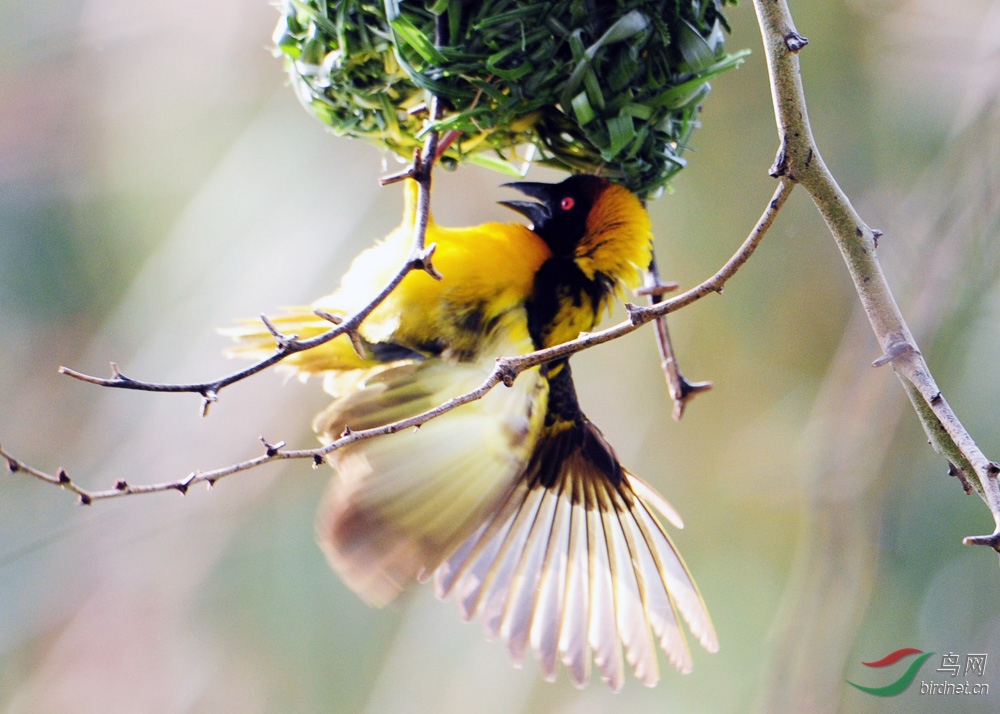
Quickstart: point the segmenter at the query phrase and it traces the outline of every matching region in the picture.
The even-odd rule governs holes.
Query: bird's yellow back
[[[440,226],[430,217],[425,243],[435,245],[434,266],[444,276],[439,282],[424,272],[413,271],[362,326],[362,336],[374,342],[388,340],[425,354],[443,353],[460,360],[473,359],[490,340],[490,334],[505,314],[522,305],[534,289],[534,278],[540,267],[551,255],[551,251],[537,235],[521,224],[494,222],[470,227],[452,228]],[[416,183],[408,182],[406,189],[407,221],[412,215],[410,208],[416,202]],[[412,244],[412,223],[410,230],[395,232],[408,246]]]

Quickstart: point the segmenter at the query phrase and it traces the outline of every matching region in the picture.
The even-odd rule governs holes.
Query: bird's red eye
[[[568,211],[572,210],[575,205],[575,200],[571,197],[568,196],[561,199],[560,208],[564,211]]]

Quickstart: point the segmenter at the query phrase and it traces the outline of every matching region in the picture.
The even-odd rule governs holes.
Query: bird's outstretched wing
[[[569,373],[566,365],[564,375],[551,384],[548,422],[523,475],[492,518],[478,528],[435,572],[436,590],[441,599],[453,594],[464,619],[480,618],[487,632],[504,640],[516,663],[522,661],[529,643],[547,678],[554,679],[560,659],[575,684],[582,686],[588,680],[591,656],[604,681],[617,691],[625,681],[622,653],[638,679],[651,687],[659,678],[655,640],[678,670],[686,673],[692,669],[691,656],[677,616],[678,611],[698,641],[709,651],[718,650],[718,639],[704,603],[684,563],[654,511],[681,528],[680,516],[647,484],[621,467],[613,450],[595,426],[579,413],[574,401],[562,401]]]
[[[433,570],[504,502],[528,462],[542,425],[547,384],[535,368],[521,375],[510,389],[499,385],[480,400],[466,404],[418,428],[352,444],[330,454],[328,458],[338,473],[317,516],[318,540],[330,562],[350,587],[371,604],[385,606],[423,570]],[[492,359],[483,363],[456,363],[432,359],[399,363],[370,371],[348,390],[338,384],[344,395],[318,416],[314,426],[327,441],[337,438],[346,427],[356,430],[378,426],[421,413],[482,384],[492,368]]]

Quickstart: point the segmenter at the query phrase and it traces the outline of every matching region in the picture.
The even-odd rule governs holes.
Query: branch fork
[[[22,471],[43,481],[62,486],[78,495],[81,504],[128,495],[175,490],[183,494],[193,485],[204,482],[211,487],[220,479],[236,473],[253,469],[275,460],[292,459],[309,459],[314,467],[321,466],[328,454],[349,444],[419,426],[464,404],[480,399],[498,384],[512,386],[518,375],[527,369],[570,356],[575,353],[621,337],[672,312],[718,292],[749,258],[760,242],[788,194],[783,181],[767,205],[763,214],[747,238],[724,266],[706,281],[673,298],[646,306],[626,304],[629,316],[626,321],[600,331],[583,334],[575,340],[523,355],[498,358],[494,369],[480,387],[416,416],[371,429],[356,431],[346,428],[338,439],[324,446],[310,449],[286,449],[284,440],[273,445],[261,437],[265,450],[263,455],[213,470],[192,472],[182,479],[133,487],[122,479],[106,490],[88,491],[74,483],[62,469],[54,476],[19,462],[0,446],[0,456],[6,458],[11,472]],[[207,398],[223,387],[245,378],[277,362],[292,351],[311,348],[345,332],[356,335],[356,327],[422,259],[429,259],[433,252],[433,245],[415,250],[415,255],[386,287],[377,299],[356,315],[346,319],[327,314],[320,314],[336,324],[335,329],[304,342],[287,337],[283,347],[279,345],[274,355],[247,369],[214,382],[189,385],[163,385],[142,383],[125,377],[114,366],[112,379],[103,380],[67,370],[63,371],[84,381],[112,387],[123,387],[153,391],[196,392]],[[692,394],[709,388],[685,382],[692,391],[679,403],[684,404]]]
[[[813,200],[840,249],[866,314],[885,353],[873,363],[875,367],[889,364],[900,380],[911,401],[935,451],[945,457],[955,472],[963,474],[963,487],[971,484],[990,509],[997,527],[992,536],[972,536],[963,540],[967,544],[996,546],[1000,536],[1000,485],[988,460],[944,399],[896,303],[875,253],[881,231],[872,230],[860,217],[824,162],[811,131],[799,67],[798,53],[805,45],[801,36],[796,32],[786,0],[753,0],[764,43],[776,122],[781,143],[771,175],[802,185]]]

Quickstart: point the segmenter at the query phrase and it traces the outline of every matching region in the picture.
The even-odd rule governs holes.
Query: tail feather
[[[589,551],[589,568],[591,597],[590,624],[588,635],[595,663],[601,674],[603,681],[617,691],[624,685],[624,675],[621,652],[618,642],[617,619],[615,615],[614,587],[610,554],[612,546],[607,541],[598,494],[598,485],[589,480],[586,484]]]
[[[631,520],[627,508],[614,491],[605,491],[603,495],[607,500],[600,510],[609,550],[611,572],[614,589],[616,622],[626,660],[639,680],[648,686],[654,686],[659,679],[656,651],[650,633],[650,619],[658,614],[647,610],[647,602],[641,591],[641,584],[645,583],[640,565],[642,555],[635,551],[635,542],[630,542],[628,529],[623,527],[622,520]]]
[[[570,535],[568,561],[573,567],[567,566],[565,595],[561,604],[563,609],[559,630],[559,655],[574,684],[579,687],[584,686],[589,678],[591,657],[588,633],[590,602],[590,577],[588,549],[589,545],[587,532],[588,524],[586,501],[584,497],[584,484],[578,480],[570,484],[570,503],[563,502],[564,506],[570,513]],[[542,629],[545,624],[540,622],[537,628]]]
[[[547,679],[554,679],[558,660],[564,664],[574,685],[585,685],[592,660],[604,681],[616,690],[624,684],[625,661],[638,679],[651,687],[659,679],[656,644],[665,652],[673,666],[685,673],[692,668],[691,654],[677,616],[679,612],[696,638],[710,652],[719,646],[709,615],[689,573],[649,503],[673,521],[677,513],[653,489],[623,468],[595,426],[583,418],[569,429],[546,430],[536,446],[533,459],[492,520],[480,526],[439,568],[435,576],[438,596],[444,598],[454,594],[464,619],[479,618],[488,632],[503,639],[516,663],[521,661],[529,643]],[[553,472],[538,472],[539,463]]]
[[[554,510],[551,530],[546,544],[545,559],[541,566],[541,579],[538,585],[537,614],[531,622],[530,638],[531,646],[547,680],[552,681],[556,678],[559,650],[559,639],[561,627],[544,627],[543,622],[562,622],[562,604],[566,598],[566,590],[570,544],[572,505],[564,493],[567,484],[563,482],[558,491],[550,492]]]
[[[501,617],[499,634],[506,643],[516,665],[521,665],[529,639],[532,617],[544,572],[543,567],[544,557],[550,536],[559,493],[546,489],[542,494],[523,548],[514,570]]]
[[[638,508],[631,509],[635,522],[642,531],[646,545],[656,561],[657,571],[660,576],[663,587],[676,607],[681,612],[691,631],[706,650],[714,653],[720,648],[717,635],[703,599],[685,563],[665,530],[653,513],[640,499],[636,501]]]

